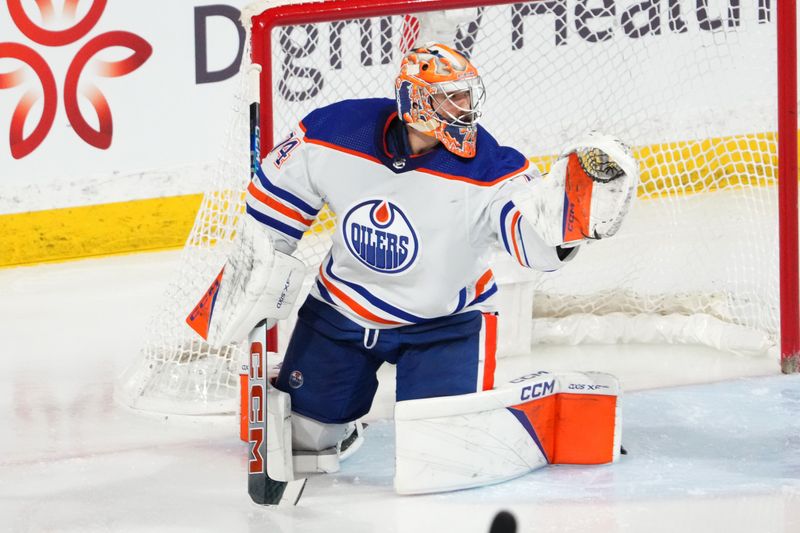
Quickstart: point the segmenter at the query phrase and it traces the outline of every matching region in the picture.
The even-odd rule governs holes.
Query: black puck
[[[517,523],[514,515],[507,511],[503,510],[498,512],[492,522],[489,533],[516,533],[517,529]]]

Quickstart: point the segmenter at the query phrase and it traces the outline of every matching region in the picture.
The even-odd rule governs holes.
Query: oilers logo
[[[398,206],[385,200],[376,199],[363,202],[350,209],[345,216],[342,226],[344,240],[350,252],[362,263],[371,269],[382,273],[393,274],[402,272],[411,267],[417,256],[419,244],[417,235],[407,217]]]

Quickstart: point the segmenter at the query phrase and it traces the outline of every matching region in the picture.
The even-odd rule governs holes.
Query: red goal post
[[[781,368],[784,373],[800,372],[800,287],[798,283],[798,188],[797,99],[797,17],[795,0],[783,0],[778,2],[777,10],[778,88],[778,150],[780,258]]]

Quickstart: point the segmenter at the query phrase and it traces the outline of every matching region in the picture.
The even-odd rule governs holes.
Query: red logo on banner
[[[152,55],[152,47],[147,41],[135,34],[123,31],[111,31],[92,38],[82,46],[70,63],[63,85],[64,107],[70,123],[78,136],[91,146],[101,149],[110,148],[113,134],[113,119],[108,101],[93,81],[98,77],[112,78],[124,76],[138,69]],[[31,87],[23,94],[12,115],[9,138],[12,157],[19,159],[27,156],[43,142],[52,127],[57,108],[58,92],[55,78],[50,67],[40,54],[24,44],[5,42],[0,44],[0,59],[8,58],[23,62],[24,66],[10,72],[0,73],[0,90],[27,84],[31,69],[38,79],[38,86]],[[95,0],[83,18],[76,21],[79,0],[64,0],[60,18],[74,23],[69,28],[57,30],[44,28],[32,21],[23,8],[21,0],[6,0],[10,15],[19,30],[32,41],[48,47],[59,47],[73,43],[88,34],[98,22],[107,4],[107,0]],[[44,26],[52,26],[57,18],[52,0],[35,0]],[[128,48],[133,54],[122,60],[110,62],[95,58],[98,53],[112,47]],[[25,138],[24,128],[30,112],[39,100],[43,100],[42,116],[32,132]],[[95,129],[85,119],[79,105],[79,96],[83,96],[92,106],[97,114],[99,127]]]

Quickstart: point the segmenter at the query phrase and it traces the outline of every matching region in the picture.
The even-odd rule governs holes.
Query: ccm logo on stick
[[[551,380],[552,381],[525,386],[521,390],[521,395],[520,399],[524,401],[544,396],[554,392],[555,385],[555,381]]]
[[[251,346],[251,353],[249,373],[250,382],[249,393],[250,400],[249,417],[249,437],[251,452],[249,463],[249,474],[261,473],[265,471],[264,458],[262,453],[264,445],[264,431],[263,424],[264,420],[265,394],[264,385],[256,381],[264,379],[264,354],[263,345],[259,342],[253,342]]]

